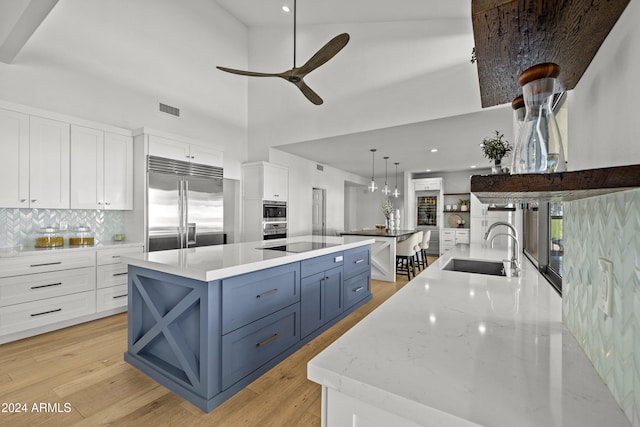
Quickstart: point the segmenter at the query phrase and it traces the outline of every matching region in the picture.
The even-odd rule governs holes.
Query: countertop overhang
[[[324,236],[301,236],[289,238],[247,242],[143,253],[138,256],[124,256],[120,259],[127,264],[154,270],[207,282],[276,266],[372,244],[374,239],[364,237],[356,241],[345,242],[342,237]],[[334,246],[297,253],[278,251],[265,249],[266,247],[284,245],[298,242],[308,242],[333,244]]]
[[[626,417],[580,347],[562,322],[561,298],[531,264],[524,259],[521,277],[500,277],[443,270],[443,266],[452,258],[503,260],[506,250],[493,250],[472,244],[468,250],[461,245],[440,258],[383,304],[308,363],[308,379],[421,425],[428,419],[431,424],[511,426],[578,426],[629,425]]]

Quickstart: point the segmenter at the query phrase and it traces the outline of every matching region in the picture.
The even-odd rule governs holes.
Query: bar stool
[[[419,249],[420,258],[419,262],[425,269],[428,265],[427,253],[426,250],[428,249],[431,236],[431,230],[427,230],[423,235],[420,244],[419,242],[420,251]]]
[[[415,252],[415,265],[418,269],[419,272],[421,269],[421,263],[420,254],[421,249],[420,245],[422,241],[424,232],[423,231],[419,231],[414,234],[415,236],[415,244],[414,248]]]
[[[417,241],[415,233],[406,239],[396,243],[396,271],[406,271],[408,279],[411,280],[411,273],[413,272],[415,278],[414,261],[416,253],[415,248]]]

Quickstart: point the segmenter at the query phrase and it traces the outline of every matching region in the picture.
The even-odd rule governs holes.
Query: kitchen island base
[[[370,249],[367,245],[207,282],[129,264],[129,305],[128,350],[124,356],[125,361],[204,411],[209,412],[327,329],[372,298],[369,285],[370,273]]]

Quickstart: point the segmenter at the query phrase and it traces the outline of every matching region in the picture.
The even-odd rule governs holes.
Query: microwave
[[[263,201],[263,222],[287,222],[287,203],[279,201]]]

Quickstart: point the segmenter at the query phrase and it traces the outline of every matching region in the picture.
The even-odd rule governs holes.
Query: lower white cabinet
[[[43,251],[33,255],[0,258],[0,343],[16,340],[123,311],[127,309],[127,266],[120,261],[120,255],[143,252],[143,245],[108,248],[91,248],[69,251],[63,250],[47,252]]]
[[[447,228],[441,229],[440,238],[440,251],[441,255],[450,250],[454,248],[456,244],[470,244],[470,229]]]

